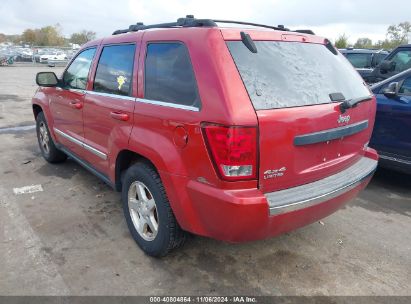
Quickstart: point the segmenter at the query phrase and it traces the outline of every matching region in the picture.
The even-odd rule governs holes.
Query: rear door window
[[[181,43],[149,43],[147,47],[147,52],[145,62],[145,79],[144,98],[149,100],[199,108],[200,104],[197,88],[196,80],[194,74],[188,51],[185,45]]]
[[[343,55],[339,53],[335,55],[322,44],[317,44],[294,42],[262,41],[255,41],[258,53],[251,53],[241,41],[228,41],[227,44],[239,72],[255,109],[260,110],[304,106],[322,104],[333,102],[329,95],[333,93],[341,93],[347,99],[369,96],[370,92],[359,75]]]
[[[126,96],[131,95],[133,71],[135,48],[135,44],[125,44],[121,45],[114,45],[104,46],[98,63],[94,83],[94,91],[99,92]]]

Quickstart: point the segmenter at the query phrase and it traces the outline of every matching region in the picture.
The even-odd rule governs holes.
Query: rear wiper
[[[355,107],[358,104],[362,102],[368,101],[372,99],[372,96],[370,95],[368,96],[367,96],[351,99],[348,100],[344,100],[340,105],[340,109],[341,113],[345,113],[345,112],[347,109]]]

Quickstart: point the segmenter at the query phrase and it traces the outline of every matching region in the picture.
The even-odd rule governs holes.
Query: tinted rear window
[[[199,107],[200,103],[197,91],[197,85],[189,55],[186,46],[181,43],[150,43],[147,47],[147,52],[145,64],[145,92],[144,98],[146,99],[170,103],[187,106]]]
[[[259,41],[255,41],[258,53],[251,53],[241,41],[229,41],[227,44],[256,111],[257,110],[304,106],[328,103],[332,102],[328,94],[333,93],[342,93],[346,99],[351,99],[370,95],[370,94],[362,79],[342,54],[334,55],[324,45],[294,42]]]

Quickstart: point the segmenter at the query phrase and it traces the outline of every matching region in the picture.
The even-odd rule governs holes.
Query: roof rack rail
[[[315,34],[312,30],[308,29],[291,30],[283,25],[279,25],[275,26],[268,25],[256,23],[246,22],[240,21],[222,20],[218,20],[215,19],[211,20],[217,23],[227,23],[238,24],[254,26],[259,27],[274,29],[274,30],[287,31],[296,32],[306,34],[315,35]]]
[[[188,15],[184,18],[180,18],[175,22],[164,23],[148,25],[144,25],[141,21],[135,24],[129,26],[129,29],[120,30],[116,30],[113,34],[114,35],[130,32],[132,32],[154,28],[163,28],[186,27],[203,27],[201,26],[210,27],[216,27],[217,25],[213,20],[209,19],[197,19],[192,15]]]
[[[274,29],[274,30],[289,31],[289,29],[284,27],[284,25],[273,26],[255,23],[239,21],[227,20],[217,20],[215,19],[211,21],[213,21],[217,23],[224,23],[237,24],[254,26],[259,27]]]
[[[308,29],[301,29],[297,30],[294,30],[294,32],[306,34],[315,35],[315,34],[312,30]]]
[[[166,28],[189,27],[218,27],[217,23],[226,23],[246,25],[267,28],[275,30],[284,31],[292,31],[283,25],[274,26],[262,24],[248,22],[228,20],[208,19],[197,19],[192,15],[187,15],[186,17],[180,18],[175,22],[164,23],[148,25],[145,25],[141,22],[137,22],[136,24],[130,25],[128,29],[118,30],[114,31],[112,35],[116,35],[131,32],[135,32],[141,30],[156,28]],[[307,34],[314,34],[314,32],[310,30],[297,30],[291,32],[297,32]]]

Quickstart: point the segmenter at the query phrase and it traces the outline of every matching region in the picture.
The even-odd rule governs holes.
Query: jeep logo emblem
[[[348,123],[350,120],[350,115],[345,115],[347,116],[342,115],[339,115],[339,117],[337,121],[339,124],[344,123]]]

